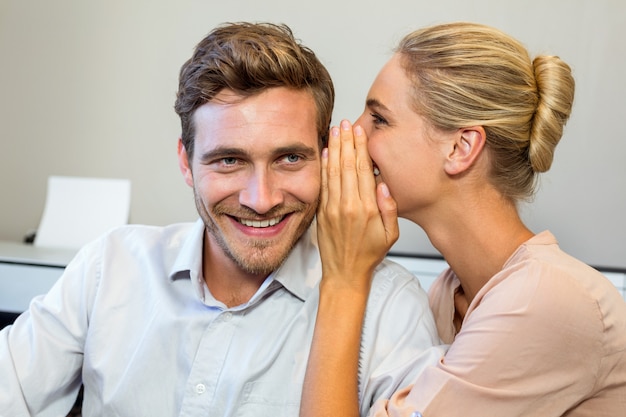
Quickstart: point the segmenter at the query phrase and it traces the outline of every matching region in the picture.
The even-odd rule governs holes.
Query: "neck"
[[[203,276],[208,288],[215,299],[223,303],[228,307],[234,307],[248,302],[258,290],[269,274],[256,274],[250,273],[242,269],[235,261],[225,254],[223,250],[209,238],[205,237],[204,241],[203,260]]]
[[[463,290],[463,296],[469,305],[481,288],[496,274],[501,270],[508,259],[521,245],[534,235],[523,223],[514,205],[496,196],[487,197],[483,194],[479,201],[461,203],[457,201],[453,207],[440,210],[438,215],[429,220],[424,221],[422,225],[434,247],[443,255],[446,261],[459,279]]]

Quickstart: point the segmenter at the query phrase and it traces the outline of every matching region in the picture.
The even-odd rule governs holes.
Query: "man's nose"
[[[256,170],[248,179],[246,186],[240,193],[239,203],[251,209],[260,214],[266,213],[278,205],[283,204],[283,194],[277,181],[268,170]]]

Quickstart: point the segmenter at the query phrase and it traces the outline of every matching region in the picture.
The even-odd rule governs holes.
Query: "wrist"
[[[370,290],[373,273],[367,274],[362,274],[359,276],[352,274],[349,277],[342,274],[334,274],[324,273],[319,286],[320,288],[320,294],[325,294],[337,296],[338,298],[343,297],[348,297],[352,296],[361,298],[362,297],[367,298]]]

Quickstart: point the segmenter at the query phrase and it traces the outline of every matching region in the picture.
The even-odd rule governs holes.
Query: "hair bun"
[[[533,64],[539,99],[536,111],[534,116],[530,133],[529,160],[534,172],[545,172],[551,167],[556,146],[562,137],[564,127],[570,115],[574,98],[575,83],[570,67],[558,57],[542,55],[535,58]]]

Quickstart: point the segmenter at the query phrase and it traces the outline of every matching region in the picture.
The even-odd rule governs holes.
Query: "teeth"
[[[263,228],[275,225],[281,221],[283,217],[276,217],[276,218],[264,220],[255,220],[239,219],[239,222],[244,225],[250,227],[259,228]]]
[[[378,167],[374,167],[373,170],[373,172],[375,176],[379,176],[380,174],[380,169],[379,171]]]

